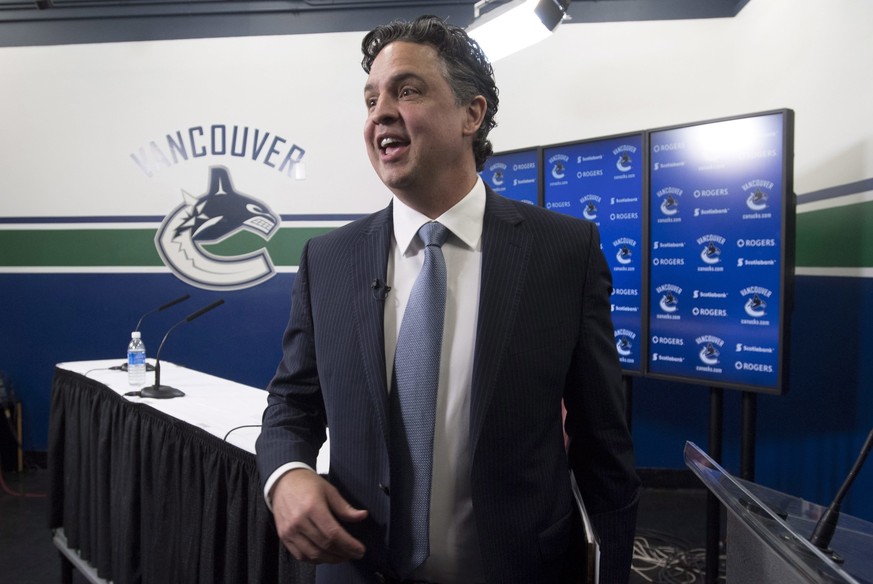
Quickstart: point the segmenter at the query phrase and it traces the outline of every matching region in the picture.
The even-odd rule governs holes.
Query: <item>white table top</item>
[[[129,392],[154,384],[154,372],[148,372],[145,385],[140,387],[128,385],[126,372],[109,368],[123,364],[123,359],[100,360],[58,363],[57,368],[71,371],[102,383],[132,403],[144,403],[157,410],[200,428],[229,443],[254,454],[256,440],[260,433],[262,416],[267,403],[267,394],[265,390],[241,384],[165,361],[161,361],[161,384],[177,388],[185,393],[184,397],[169,399],[158,399],[124,396]],[[319,454],[317,472],[326,473],[329,466],[329,449],[327,441]],[[154,361],[150,358],[148,362],[154,365]]]

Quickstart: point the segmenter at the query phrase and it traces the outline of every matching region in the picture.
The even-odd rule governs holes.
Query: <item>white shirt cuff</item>
[[[290,462],[281,466],[270,475],[265,484],[264,491],[264,495],[267,506],[272,513],[272,490],[274,485],[283,475],[292,470],[303,468],[316,472],[313,468],[306,464],[301,462]]]

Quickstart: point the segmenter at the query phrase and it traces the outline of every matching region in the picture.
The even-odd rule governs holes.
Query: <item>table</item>
[[[161,362],[161,383],[179,388],[187,394],[182,399],[158,400],[124,396],[131,390],[124,372],[109,368],[120,364],[118,359],[57,364],[53,380],[48,452],[51,489],[50,527],[54,530],[56,546],[66,555],[64,578],[71,582],[73,564],[91,581],[110,581],[115,584],[270,583],[307,583],[315,581],[312,565],[296,562],[278,541],[271,514],[264,501],[255,464],[254,448],[267,395],[264,391],[169,363]],[[318,470],[326,467],[327,459],[321,459]],[[146,383],[153,383],[153,372]]]

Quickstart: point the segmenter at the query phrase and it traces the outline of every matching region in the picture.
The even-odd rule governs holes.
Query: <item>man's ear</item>
[[[483,122],[487,108],[487,101],[482,95],[476,95],[467,106],[466,111],[467,116],[465,121],[464,130],[464,135],[472,135],[476,133]]]

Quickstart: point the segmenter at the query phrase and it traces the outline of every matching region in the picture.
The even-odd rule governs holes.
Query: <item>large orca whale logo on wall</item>
[[[265,248],[235,256],[221,256],[209,252],[203,246],[219,243],[244,230],[256,234],[267,242],[279,227],[279,218],[263,202],[240,193],[234,189],[228,169],[222,166],[210,167],[208,191],[198,198],[183,192],[186,201],[166,216],[155,237],[156,247],[165,264],[181,279],[196,287],[213,290],[236,290],[255,286],[275,276],[276,270]]]

